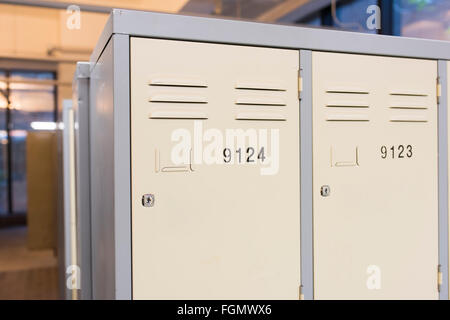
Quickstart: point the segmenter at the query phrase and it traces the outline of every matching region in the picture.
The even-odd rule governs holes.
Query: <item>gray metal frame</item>
[[[227,20],[208,17],[201,17],[150,12],[114,9],[96,46],[91,57],[91,62],[96,62],[112,34],[121,34],[133,36],[196,41],[229,44],[240,44],[272,47],[366,54],[434,59],[450,60],[450,42],[368,34],[285,25],[261,23],[238,20]]]
[[[71,198],[71,186],[72,184],[70,172],[70,162],[71,158],[70,147],[70,134],[67,128],[70,120],[69,117],[69,112],[73,109],[72,100],[63,100],[62,119],[66,129],[62,133],[62,142],[63,178],[63,213],[62,217],[63,239],[62,237],[63,244],[62,249],[64,256],[64,264],[62,267],[65,281],[69,275],[68,271],[71,272],[68,268],[72,267],[72,251],[71,214],[71,201],[76,200]],[[65,299],[69,300],[73,298],[72,290],[68,288],[64,280],[64,289],[63,294]]]
[[[438,75],[441,86],[442,86],[441,95],[438,107],[438,173],[438,201],[439,223],[439,263],[442,274],[442,284],[440,288],[440,299],[444,300],[448,300],[449,296],[449,283],[448,279],[449,267],[449,232],[448,227],[449,223],[448,216],[448,160],[448,103],[447,80],[449,82],[447,70],[447,61],[438,61]]]
[[[89,63],[85,62],[78,62],[73,81],[73,105],[75,125],[76,187],[77,234],[78,262],[81,273],[81,279],[80,298],[84,300],[92,299],[91,260],[91,217],[90,194],[90,164],[89,117]]]
[[[111,297],[122,299],[132,299],[131,232],[131,205],[130,120],[129,38],[134,36],[142,37],[229,44],[284,48],[300,50],[300,61],[303,84],[300,106],[301,158],[301,268],[302,291],[305,299],[314,299],[313,242],[313,227],[312,128],[312,51],[324,51],[440,60],[439,65],[441,81],[448,81],[443,73],[444,60],[450,60],[450,42],[396,37],[309,28],[242,21],[115,9],[110,17],[91,57],[91,72],[105,62],[97,63],[108,46],[113,46],[113,51],[108,50],[105,66],[113,68],[113,123],[111,123],[113,138],[101,138],[114,144],[106,147],[114,149],[113,164],[108,164],[114,177],[113,195],[114,194],[112,231],[114,242],[114,252],[106,254],[107,260],[114,263],[114,293]],[[440,299],[448,298],[448,214],[447,123],[446,88],[443,84],[443,93],[439,112],[439,257],[444,280],[441,290]],[[105,190],[93,189],[93,197],[104,197]],[[111,194],[105,198],[112,200]]]
[[[132,284],[131,225],[131,152],[130,129],[130,70],[129,66],[130,56],[130,43],[129,36],[125,35],[115,35],[113,39],[114,76],[114,179],[115,237],[115,246],[116,250],[115,259],[116,273],[115,277],[116,285],[116,299],[132,299]]]
[[[312,51],[306,50],[300,50],[300,69],[302,81],[302,89],[300,99],[300,174],[301,236],[301,270],[302,292],[305,299],[313,299],[314,295],[313,236],[313,179],[312,175],[313,169],[313,144],[312,93]]]
[[[99,61],[91,70],[90,128],[91,148],[91,178],[92,236],[93,299],[132,299],[131,238],[131,226],[130,141],[130,127],[129,70],[129,37],[125,35],[114,35],[107,44]]]

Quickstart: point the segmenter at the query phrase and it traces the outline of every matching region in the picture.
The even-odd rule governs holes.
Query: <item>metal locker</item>
[[[72,100],[64,100],[62,113],[63,127],[63,132],[62,136],[63,142],[62,158],[63,162],[63,208],[62,215],[58,218],[62,220],[61,228],[63,229],[60,249],[64,256],[64,263],[60,266],[65,284],[64,290],[61,294],[67,299],[78,299],[77,281],[79,275],[77,271],[77,235],[76,220],[77,216],[76,211],[76,183],[75,172],[76,168],[75,153],[75,137],[74,114]]]
[[[90,154],[89,147],[90,143],[89,138],[89,72],[90,64],[87,62],[78,62],[72,84],[73,92],[73,107],[75,160],[76,162],[75,170],[76,196],[76,247],[77,263],[79,268],[78,273],[79,288],[78,297],[83,300],[87,300],[92,298],[91,261],[91,226],[90,193]]]
[[[446,42],[187,16],[116,9],[112,13],[90,60],[89,142],[92,257],[92,298],[97,299],[221,299],[340,299],[369,299],[448,298],[448,203],[447,120],[446,106],[441,102],[438,109],[436,89],[437,77],[444,78],[443,66],[449,60],[450,44]],[[259,151],[273,137],[279,140],[278,166],[260,162]],[[225,136],[228,129],[235,135],[239,128],[248,143],[230,145]],[[447,101],[448,83],[442,84],[442,101]],[[256,161],[246,163],[250,146]],[[272,147],[267,146],[266,155],[272,157]],[[442,281],[438,292],[439,267]]]
[[[65,238],[59,240],[63,245],[59,249],[64,255],[64,262],[60,267],[60,274],[64,289],[63,295],[67,299],[79,299],[86,300],[92,298],[91,258],[91,221],[90,198],[90,161],[89,156],[90,152],[89,129],[89,62],[78,62],[76,68],[72,84],[73,95],[71,100],[64,100],[63,119],[63,150],[64,170],[63,174],[64,182],[64,215],[60,217]]]
[[[152,39],[131,38],[130,48],[131,100],[131,150],[133,299],[298,299],[300,282],[300,216],[298,196],[299,192],[299,110],[298,89],[299,51],[289,50]],[[190,145],[185,151],[186,161],[180,164],[173,161],[174,147],[180,139],[176,132],[187,134]],[[229,130],[245,132],[245,143],[225,141]],[[212,142],[215,142],[212,160],[207,157]],[[258,155],[263,147],[267,158],[262,160]]]
[[[317,52],[312,53],[313,88],[313,141],[314,299],[435,299],[439,298],[437,278],[438,264],[438,141],[436,84],[437,76],[437,61],[426,60]]]

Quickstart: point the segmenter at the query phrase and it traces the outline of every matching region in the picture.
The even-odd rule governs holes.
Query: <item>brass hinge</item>
[[[302,293],[303,289],[303,285],[300,285],[299,288],[299,300],[304,300],[304,294]]]
[[[437,87],[436,91],[437,97],[437,102],[439,106],[440,103],[442,88],[441,85],[441,80],[439,76],[437,79]]]
[[[298,72],[298,98],[301,99],[301,94],[303,90],[303,81],[301,73],[302,73],[300,69]]]
[[[443,281],[443,275],[441,271],[441,265],[438,265],[438,292],[442,291],[441,290],[441,288]]]

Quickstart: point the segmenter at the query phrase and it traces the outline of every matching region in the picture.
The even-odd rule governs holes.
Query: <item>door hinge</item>
[[[439,76],[437,79],[437,87],[436,91],[437,97],[437,102],[438,106],[440,104],[441,94],[441,89],[442,91],[441,84],[441,80]]]
[[[302,291],[303,291],[303,285],[300,285],[299,288],[299,300],[304,300],[304,295]]]
[[[300,69],[298,72],[298,96],[299,100],[301,100],[301,96],[303,89],[303,84],[302,73]]]
[[[437,275],[438,279],[437,277],[438,283],[437,281],[438,285],[438,292],[442,291],[441,290],[441,288],[443,281],[443,275],[441,271],[441,265],[438,265],[438,273]]]

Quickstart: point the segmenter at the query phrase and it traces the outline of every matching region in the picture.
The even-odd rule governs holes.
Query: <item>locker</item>
[[[89,62],[78,62],[73,81],[73,108],[75,161],[76,165],[75,170],[76,217],[76,249],[77,263],[79,267],[79,272],[77,280],[79,281],[79,288],[77,293],[80,298],[84,300],[92,298],[91,261],[91,221],[90,198],[90,186],[89,131]]]
[[[436,272],[438,267],[437,130],[437,102],[436,91],[437,61],[313,52],[313,112],[314,170],[313,174],[314,202],[314,231],[315,297],[322,299],[340,298],[351,299],[434,299],[438,297]],[[322,185],[330,186],[330,194],[324,197],[319,190]]]
[[[443,72],[443,65],[448,65],[450,43],[216,19],[123,10],[114,10],[92,55],[89,67],[89,133],[89,200],[91,215],[91,293],[93,299],[448,299],[448,150],[447,115],[448,71]]]
[[[57,218],[61,220],[60,227],[64,230],[59,234],[63,236],[59,239],[60,245],[58,250],[64,257],[64,261],[60,267],[59,274],[62,284],[61,295],[67,299],[81,299],[86,300],[92,298],[91,257],[91,247],[92,243],[91,234],[90,185],[90,162],[89,155],[90,151],[89,122],[89,62],[78,62],[76,68],[72,84],[72,100],[64,100],[63,119],[63,133],[64,186],[64,212]]]
[[[299,51],[151,39],[131,38],[131,124],[132,194],[133,298],[244,299],[298,299],[300,281],[300,221],[298,196],[299,192],[299,114],[298,85]],[[172,158],[174,133],[181,129],[187,131],[192,158],[181,164],[173,163]],[[220,134],[218,148],[219,159],[212,164],[207,163],[207,134],[213,130]],[[275,174],[262,175],[261,170],[270,168],[256,156],[263,147],[268,158],[275,162],[274,151],[279,148],[279,172]],[[237,142],[225,145],[225,132],[231,129],[246,131],[245,142],[241,145]],[[154,207],[144,207],[141,202],[143,194],[154,194]],[[234,164],[224,162],[222,154],[226,148],[233,151]],[[254,141],[250,137],[252,129],[256,133],[266,132],[267,138]],[[193,142],[197,139],[204,139],[202,157],[198,157],[200,145]],[[245,151],[254,148],[254,155],[244,151],[246,159],[239,159],[239,148]],[[279,135],[279,147],[272,138],[274,134]],[[198,126],[202,126],[203,138],[197,131]],[[267,105],[269,100],[271,104],[279,101],[281,105]],[[217,59],[224,61],[217,66]],[[278,211],[281,202],[284,209]]]

